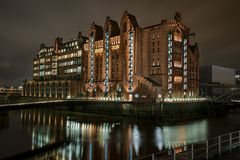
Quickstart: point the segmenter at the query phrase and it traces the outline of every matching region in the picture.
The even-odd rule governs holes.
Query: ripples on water
[[[24,151],[25,150],[40,148],[48,144],[52,144],[62,140],[69,138],[74,141],[67,146],[57,149],[46,154],[41,155],[35,158],[37,159],[45,159],[49,158],[58,159],[85,159],[89,160],[96,159],[104,160],[111,159],[119,160],[126,159],[133,159],[138,156],[142,156],[154,152],[160,151],[166,148],[176,147],[180,145],[199,141],[207,139],[208,135],[208,121],[205,119],[181,125],[171,126],[159,126],[151,122],[147,123],[133,123],[126,121],[108,118],[98,117],[88,115],[76,114],[61,111],[47,110],[24,110],[20,111],[11,111],[4,116],[9,117],[3,121],[9,125],[7,127],[0,129],[0,137],[2,141],[1,146],[8,142],[12,137],[2,137],[4,136],[13,134],[20,139],[27,142],[22,144],[12,152],[11,148],[0,151],[0,158]],[[13,128],[17,126],[18,129]],[[31,143],[27,143],[28,140]]]

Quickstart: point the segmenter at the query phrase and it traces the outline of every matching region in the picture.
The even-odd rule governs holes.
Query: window
[[[40,70],[44,70],[45,66],[46,65],[40,65]]]
[[[180,76],[175,76],[174,78],[174,82],[177,83],[181,83],[182,81],[182,77]]]
[[[53,63],[52,64],[52,68],[57,68],[57,63],[55,62]]]
[[[44,76],[45,71],[44,73],[44,71],[40,71],[40,76]]]
[[[181,61],[174,61],[174,67],[179,68],[183,67],[182,66],[182,65]]]
[[[174,33],[174,41],[181,42],[182,42],[182,33],[180,29],[181,28],[176,28],[176,29]]]
[[[38,64],[40,62],[37,60],[33,62],[35,63],[33,64]]]
[[[57,75],[57,69],[53,69],[52,71],[52,75]]]
[[[48,58],[47,57],[46,62],[50,62],[51,60],[52,59]]]
[[[57,61],[57,56],[53,56],[52,59],[52,61]]]
[[[40,63],[45,63],[45,58],[41,58],[40,61]]]

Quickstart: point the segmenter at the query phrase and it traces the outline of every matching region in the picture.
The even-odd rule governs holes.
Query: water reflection
[[[155,144],[159,150],[162,150],[163,148],[163,142],[162,133],[162,129],[160,127],[156,127],[155,130],[155,141],[154,139]]]
[[[92,123],[81,123],[75,120],[69,120],[69,116],[66,122],[66,136],[71,139],[75,141],[74,143],[70,144],[67,148],[68,149],[69,147],[69,150],[76,151],[74,154],[72,152],[68,152],[68,157],[74,158],[73,157],[73,155],[76,159],[79,157],[83,157],[83,152],[82,147],[84,150],[84,146],[88,144],[89,146],[90,147],[85,147],[85,153],[89,153],[86,158],[92,160],[93,158],[93,145],[96,141],[98,144],[98,149],[102,151],[102,155],[103,155],[102,159],[108,159],[108,143],[109,135],[111,131],[118,123],[111,123],[113,124],[107,123],[101,123],[97,125]],[[58,150],[58,154],[61,154],[66,148],[61,148],[63,149]]]
[[[139,149],[141,141],[140,132],[138,128],[138,126],[134,125],[132,134],[133,144],[137,157],[139,153]]]
[[[162,127],[162,131],[160,128],[156,128],[156,132],[158,132],[158,133],[154,135],[156,136],[155,140],[157,143],[158,141],[157,146],[165,146],[165,148],[177,147],[178,146],[191,143],[196,142],[207,139],[208,135],[207,136],[208,130],[207,132],[208,126],[207,120],[202,120],[200,121],[194,122],[188,125],[170,126],[166,126]],[[159,147],[159,150],[161,150],[161,147]],[[160,136],[161,132],[163,134]]]
[[[0,111],[0,131],[4,129],[7,129],[9,126],[9,117],[8,113],[3,113],[5,112],[1,113]]]
[[[24,110],[19,113],[15,111],[14,113],[19,116],[24,132],[26,132],[30,135],[31,143],[30,149],[40,148],[48,144],[52,144],[64,140],[69,139],[74,140],[68,146],[59,148],[46,154],[41,155],[36,157],[36,159],[63,159],[67,160],[74,159],[92,160],[96,159],[103,160],[116,159],[114,160],[128,159],[130,160],[143,155],[169,148],[206,139],[208,135],[208,120],[202,120],[187,124],[172,126],[158,126],[154,124],[145,124],[132,123],[124,121],[120,121],[109,119],[104,119],[100,117],[97,118],[93,116],[75,115],[72,113],[67,113],[62,111],[44,110],[38,109],[40,110]]]

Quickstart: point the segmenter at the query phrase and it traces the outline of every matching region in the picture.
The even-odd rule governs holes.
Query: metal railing
[[[198,160],[207,159],[218,156],[221,156],[222,153],[227,152],[231,152],[233,148],[240,147],[240,130],[233,132],[229,133],[215,137],[202,141],[195,143],[190,144],[179,147],[174,148],[159,152],[140,157],[137,157],[136,160],[179,160],[177,159],[184,160]]]

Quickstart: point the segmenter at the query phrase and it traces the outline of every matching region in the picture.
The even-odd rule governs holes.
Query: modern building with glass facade
[[[120,23],[107,16],[103,26],[92,23],[88,31],[86,41],[81,35],[77,40],[66,43],[62,43],[62,39],[57,38],[54,47],[47,48],[42,46],[38,55],[34,62],[33,83],[48,83],[52,81],[69,81],[70,84],[73,80],[79,85],[79,89],[75,95],[71,95],[70,90],[66,88],[68,94],[64,93],[62,97],[75,97],[79,96],[105,98],[123,98],[128,100],[145,101],[153,101],[164,98],[181,98],[198,97],[199,91],[199,53],[197,44],[191,44],[189,38],[192,34],[189,27],[182,22],[182,16],[177,12],[173,20],[162,20],[160,24],[144,27],[140,27],[135,16],[126,12],[123,13]],[[53,53],[51,60],[47,60],[48,51]],[[78,56],[70,58],[67,56],[75,53]],[[70,49],[75,47],[74,51],[66,50],[71,43]],[[29,90],[25,89],[26,93],[25,95],[29,95]],[[53,56],[57,57],[55,62]],[[51,68],[47,68],[48,64]]]

